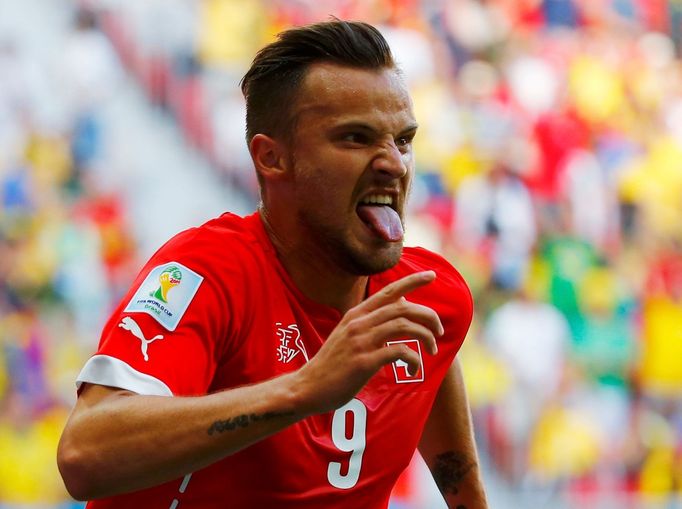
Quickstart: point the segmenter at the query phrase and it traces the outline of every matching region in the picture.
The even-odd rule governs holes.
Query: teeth
[[[364,198],[361,203],[366,204],[392,205],[393,199],[391,195],[387,195],[373,194],[375,195],[370,195]]]

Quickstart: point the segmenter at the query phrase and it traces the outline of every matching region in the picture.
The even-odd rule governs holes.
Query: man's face
[[[311,253],[320,252],[343,270],[358,275],[367,275],[383,271],[395,265],[399,260],[403,243],[403,217],[406,199],[414,169],[412,142],[417,127],[407,89],[394,69],[364,70],[324,63],[312,66],[305,77],[293,106],[296,121],[291,144],[290,164],[293,168],[294,201],[291,205],[306,243],[310,241]]]

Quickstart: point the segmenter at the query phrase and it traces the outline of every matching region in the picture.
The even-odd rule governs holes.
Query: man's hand
[[[406,363],[410,372],[415,373],[419,368],[420,363],[418,354],[403,344],[386,345],[387,341],[406,337],[420,339],[429,353],[437,353],[436,337],[445,333],[440,320],[434,309],[410,302],[404,296],[414,290],[432,282],[436,276],[432,270],[409,275],[388,285],[346,313],[320,350],[298,373],[304,412],[308,414],[321,413],[338,408],[354,397],[368,381],[383,366],[401,359]]]

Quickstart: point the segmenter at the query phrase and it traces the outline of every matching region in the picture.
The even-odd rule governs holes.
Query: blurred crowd
[[[105,36],[95,29],[94,14],[84,11],[75,16],[72,32],[58,44],[59,61],[42,62],[21,34],[2,28],[0,41],[0,507],[14,507],[19,504],[69,504],[69,498],[58,475],[55,458],[56,445],[69,410],[75,399],[74,380],[83,362],[91,353],[112,299],[131,278],[134,243],[127,228],[122,196],[107,185],[102,126],[97,113],[121,72],[115,53]]]
[[[158,113],[177,123],[189,144],[211,161],[221,178],[256,199],[257,186],[244,140],[244,104],[237,84],[257,49],[285,27],[329,18],[361,19],[378,25],[395,51],[413,95],[420,131],[416,139],[417,171],[408,223],[409,240],[444,253],[462,272],[472,288],[477,306],[475,321],[461,354],[482,454],[499,484],[537,508],[538,494],[573,506],[634,507],[643,501],[657,508],[682,504],[682,70],[682,2],[675,0],[170,0],[94,0],[80,2],[71,33],[53,69],[34,68],[10,39],[0,39],[0,446],[0,501],[37,502],[26,473],[44,472],[42,501],[65,500],[62,488],[54,478],[53,445],[73,396],[73,378],[94,347],[103,317],[136,271],[135,246],[127,227],[124,198],[107,183],[106,135],[97,113],[124,70],[135,77]],[[417,498],[408,474],[396,492],[396,504]]]

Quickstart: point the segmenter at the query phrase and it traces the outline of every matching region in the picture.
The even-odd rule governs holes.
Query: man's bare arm
[[[487,509],[487,503],[480,472],[470,413],[460,366],[457,359],[450,368],[443,381],[424,429],[419,448],[421,454],[428,466],[440,491],[451,509]]]
[[[145,396],[118,389],[96,385],[85,385],[59,443],[58,462],[66,487],[75,499],[86,500],[133,491],[166,482],[208,465],[278,431],[302,417],[296,413],[298,393],[291,376],[284,376],[276,380],[201,397],[182,397]]]
[[[95,385],[86,385],[64,430],[58,450],[58,464],[68,490],[77,499],[91,499],[138,490],[178,478],[236,452],[310,415],[334,410],[349,401],[383,365],[402,359],[414,373],[419,365],[418,354],[403,345],[384,346],[386,338],[409,335],[420,339],[431,354],[437,350],[435,336],[444,333],[437,313],[429,308],[409,302],[402,296],[434,280],[435,274],[426,272],[413,274],[391,284],[347,312],[315,357],[297,371],[263,382],[200,397],[168,397],[139,395],[123,390]]]

